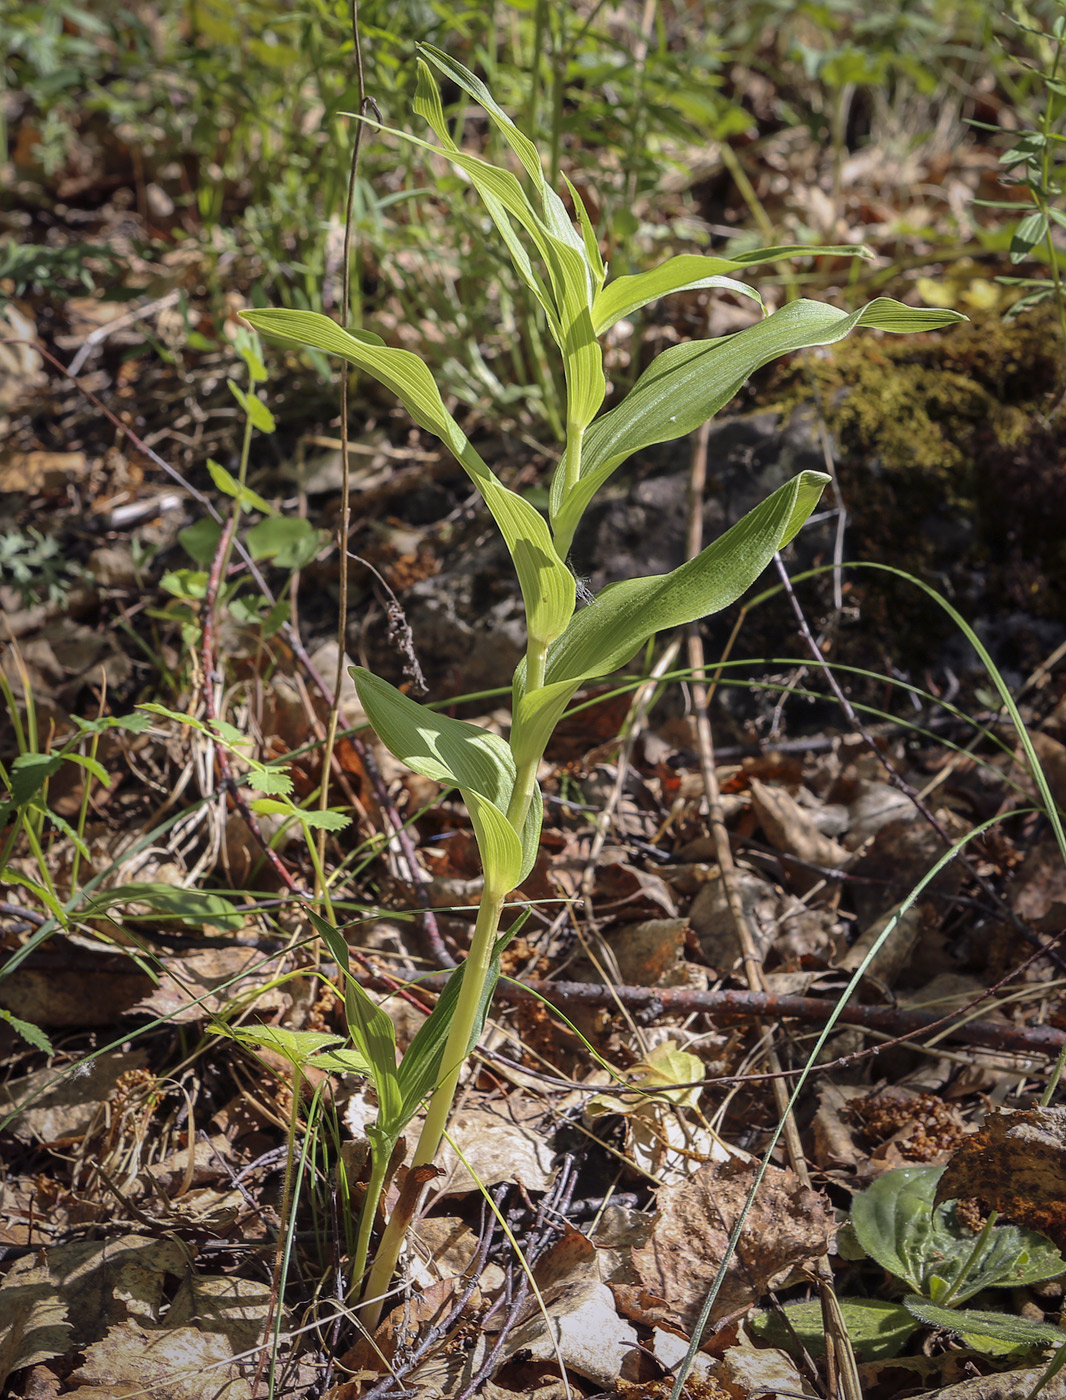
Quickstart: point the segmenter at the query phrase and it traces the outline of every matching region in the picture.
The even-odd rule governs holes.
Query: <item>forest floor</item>
[[[1042,309],[1005,324],[1004,248],[939,258],[934,215],[907,241],[887,190],[926,189],[926,213],[996,192],[997,153],[977,138],[918,147],[889,179],[893,151],[866,147],[848,163],[837,208],[817,153],[788,142],[753,153],[747,172],[773,220],[867,242],[890,295],[953,302],[972,324],[895,343],[875,335],[763,370],[707,432],[636,461],[578,539],[575,560],[589,587],[679,564],[694,520],[716,534],[778,482],[783,462],[833,471],[825,512],[744,603],[700,634],[663,636],[629,673],[582,696],[548,749],[541,855],[508,907],[529,916],[503,955],[503,976],[387,1317],[371,1339],[354,1322],[347,1269],[374,1105],[364,1077],[293,1062],[279,1031],[345,1033],[339,977],[304,913],[316,870],[297,828],[265,842],[220,766],[219,720],[248,738],[235,757],[287,769],[297,801],[316,806],[337,661],[339,445],[335,390],[314,367],[277,353],[263,397],[279,431],[255,437],[248,483],[266,508],[224,564],[211,520],[230,506],[209,459],[236,473],[245,420],[225,381],[244,375],[236,340],[250,285],[238,264],[221,299],[194,241],[163,252],[131,239],[110,172],[80,174],[99,249],[125,269],[108,294],[26,290],[2,311],[1,754],[9,795],[0,810],[0,995],[4,1160],[0,1222],[0,1368],[13,1396],[312,1396],[665,1397],[695,1329],[707,1328],[683,1394],[698,1397],[855,1396],[826,1357],[825,1335],[852,1340],[862,1396],[936,1394],[958,1400],[1029,1393],[1047,1367],[1064,1295],[1063,1109],[1038,1106],[1066,1038],[1066,869],[1046,799],[1066,808],[1066,494],[1057,325]],[[505,733],[520,614],[501,552],[457,465],[379,392],[360,382],[352,406],[349,656],[410,687],[415,660],[433,700]],[[349,820],[324,843],[334,905],[363,979],[390,1013],[402,1051],[468,946],[480,890],[476,844],[458,796],[404,769],[369,732],[346,674],[328,803]],[[463,425],[507,484],[538,499],[555,456],[545,423],[466,407]],[[611,352],[621,381],[662,345],[747,324],[744,301],[700,292],[671,299]],[[970,637],[914,582],[850,570],[848,560],[899,567],[947,596],[991,652],[1026,726],[1042,779]],[[843,296],[845,260],[816,259],[804,295]],[[942,1314],[965,1300],[1003,1317],[952,1327]],[[726,1246],[767,1151],[770,1164],[732,1253]],[[383,296],[374,328],[401,335],[402,308]],[[958,1205],[934,1205],[933,1191],[949,1162]],[[400,1160],[386,1199],[393,1210],[407,1175]],[[264,1028],[257,1044],[234,1044],[239,1026]]]

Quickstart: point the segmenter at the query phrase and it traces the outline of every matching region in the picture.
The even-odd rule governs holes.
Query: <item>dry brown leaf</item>
[[[633,1251],[633,1262],[645,1290],[643,1296],[625,1285],[615,1286],[620,1303],[629,1316],[653,1325],[676,1326],[689,1333],[695,1325],[709,1289],[725,1254],[728,1238],[747,1196],[758,1166],[753,1163],[731,1161],[704,1166],[683,1184],[664,1188],[658,1194],[658,1211],[648,1243]],[[831,1212],[821,1195],[803,1186],[791,1170],[768,1168],[710,1317],[711,1323],[750,1308],[767,1289],[778,1285],[794,1268],[824,1254],[834,1234]],[[664,1302],[649,1307],[649,1294],[658,1296]]]
[[[472,1264],[480,1243],[473,1230],[460,1217],[433,1215],[417,1220],[410,1229],[407,1242],[411,1255],[411,1276],[414,1283],[423,1288],[442,1280],[458,1277]],[[504,1273],[497,1264],[487,1263],[478,1275],[478,1285],[481,1293],[489,1293],[504,1284]]]
[[[750,787],[753,807],[768,841],[786,857],[784,863],[791,885],[802,893],[810,889],[824,877],[809,865],[832,870],[842,869],[851,858],[845,847],[818,830],[810,811],[802,807],[786,789],[751,778]],[[789,855],[806,864],[801,865],[788,860]]]
[[[1027,853],[1026,858],[1017,873],[1017,879],[1010,890],[1010,902],[1015,913],[1038,931],[1056,932],[1066,921],[1066,870],[1054,836],[1050,835],[1038,841]]]
[[[699,941],[701,949],[708,962],[722,974],[729,974],[738,966],[742,955],[734,918],[728,903],[723,880],[719,877],[703,886],[697,894],[689,912],[689,922]],[[771,946],[789,902],[777,888],[748,871],[739,868],[735,873],[736,884],[747,922],[753,937],[757,956],[762,958]]]
[[[597,1248],[581,1233],[570,1228],[538,1262],[534,1272],[541,1298],[527,1302],[524,1317],[507,1339],[504,1355],[508,1358],[526,1351],[534,1361],[551,1361],[560,1355],[566,1367],[604,1387],[616,1384],[627,1355],[638,1345],[636,1331],[618,1315],[611,1290],[600,1279]]]
[[[616,958],[623,983],[638,986],[683,985],[687,980],[684,961],[685,937],[688,921],[684,919],[653,919],[626,926],[608,939]]]
[[[1046,1366],[998,1374],[970,1377],[948,1387],[926,1392],[929,1400],[1028,1400],[1046,1372]],[[1066,1377],[1061,1372],[1038,1391],[1042,1400],[1066,1400]]]
[[[669,919],[677,916],[676,904],[665,882],[657,875],[640,869],[619,858],[619,848],[605,847],[597,866],[595,887],[597,911],[603,916],[627,923],[637,923],[665,915]]]
[[[715,1376],[729,1387],[731,1393],[743,1395],[746,1400],[774,1400],[781,1395],[814,1397],[818,1395],[792,1359],[784,1352],[775,1348],[756,1348],[741,1330],[741,1334],[737,1345],[726,1350],[715,1368]]]
[[[102,1100],[107,1099],[123,1074],[143,1067],[148,1062],[144,1050],[122,1052],[106,1052],[85,1065],[70,1067],[65,1075],[54,1069],[44,1069],[0,1087],[0,1111],[7,1114],[22,1104],[27,1104],[9,1126],[9,1131],[22,1142],[53,1142],[76,1137],[87,1130]]]
[[[134,964],[128,955],[82,940],[55,935],[35,953],[32,967],[25,961],[0,982],[0,1006],[43,1028],[111,1026],[154,987],[151,977]]]
[[[828,1081],[821,1088],[818,1106],[811,1125],[813,1144],[812,1162],[822,1170],[854,1168],[867,1154],[855,1141],[853,1128],[846,1114],[849,1104],[859,1091],[852,1088],[844,1089]]]
[[[517,1179],[529,1191],[547,1191],[554,1178],[552,1146],[533,1124],[541,1117],[542,1109],[516,1096],[487,1108],[474,1108],[458,1112],[451,1121],[440,1159],[444,1174],[436,1189],[444,1196],[479,1189],[471,1170],[484,1187]],[[452,1143],[460,1149],[470,1167],[464,1165]]]
[[[215,1400],[215,1396],[229,1400],[252,1400],[252,1384],[242,1375],[245,1365],[234,1361],[234,1351],[226,1335],[187,1327],[176,1328],[148,1327],[133,1320],[109,1329],[104,1339],[86,1349],[85,1361],[69,1378],[74,1394],[82,1400],[122,1400],[150,1395],[153,1400]]]
[[[849,824],[845,840],[847,847],[853,851],[861,846],[883,826],[891,822],[913,820],[917,815],[917,810],[906,794],[884,782],[868,780],[861,780],[858,785],[858,793],[848,805]]]
[[[984,1126],[956,1151],[937,1186],[936,1201],[977,1197],[1017,1222],[1048,1235],[1060,1249],[1066,1247],[1066,1107],[1037,1108],[1023,1111],[992,1111],[986,1119]]]
[[[9,301],[0,312],[0,409],[0,413],[7,413],[18,403],[46,381],[41,358],[30,343],[36,339],[37,325]],[[0,491],[24,490],[29,488],[9,482],[3,468],[0,468]]]
[[[34,1254],[15,1261],[0,1287],[0,1388],[12,1371],[31,1366],[64,1354],[71,1348],[71,1325],[68,1320],[66,1305],[58,1295],[46,1267],[42,1267],[38,1255]]]
[[[260,988],[267,978],[263,953],[254,948],[236,946],[225,948],[206,948],[168,957],[158,984],[130,1010],[135,1013],[168,1018],[174,1022],[200,1022],[215,1013],[243,991]],[[256,1013],[264,1014],[285,1004],[284,994],[276,987],[256,997]]]

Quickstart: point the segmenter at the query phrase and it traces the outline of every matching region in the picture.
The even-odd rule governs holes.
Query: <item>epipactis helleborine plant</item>
[[[791,479],[693,559],[665,575],[629,579],[606,586],[592,605],[576,610],[575,577],[566,563],[576,528],[597,491],[633,452],[689,434],[726,404],[757,368],[791,351],[838,342],[859,326],[900,333],[933,329],[966,319],[949,310],[915,308],[881,297],[850,313],[810,299],[794,301],[735,334],[670,346],[655,359],[620,403],[601,414],[606,388],[600,339],[618,321],[668,293],[717,287],[762,302],[757,290],[737,279],[750,267],[802,254],[865,255],[864,248],[783,246],[727,257],[677,255],[646,272],[610,280],[582,198],[566,179],[577,223],[544,176],[540,156],[475,75],[439,50],[420,45],[415,111],[429,124],[438,145],[380,127],[450,161],[475,187],[526,286],[541,308],[561,359],[566,391],[566,445],[551,485],[548,518],[490,471],[452,416],[423,360],[367,331],[347,331],[321,313],[269,308],[242,313],[255,330],[277,343],[339,356],[393,390],[418,425],[440,438],[471,477],[507,543],[525,604],[527,653],[514,674],[510,739],[432,711],[360,666],[351,668],[361,703],[380,740],[411,770],[461,792],[476,836],[485,881],[470,951],[398,1066],[392,1021],[347,974],[346,1014],[354,1047],[365,1061],[379,1100],[378,1122],[371,1132],[371,1178],[353,1262],[353,1285],[362,1279],[373,1221],[390,1156],[405,1127],[429,1098],[413,1165],[432,1163],[440,1145],[464,1062],[477,1043],[498,974],[500,916],[507,896],[528,877],[538,850],[543,805],[536,775],[549,738],[578,687],[628,664],[651,635],[698,620],[735,602],[808,519],[830,477],[810,470]],[[481,105],[520,163],[525,178],[458,148],[451,139],[431,65]],[[403,1224],[385,1230],[364,1289],[363,1322],[374,1326],[402,1246]],[[338,930],[316,915],[314,922],[346,975],[347,945]]]

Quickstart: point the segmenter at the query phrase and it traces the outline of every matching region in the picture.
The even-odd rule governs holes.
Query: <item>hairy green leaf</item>
[[[906,1307],[913,1316],[927,1325],[953,1332],[976,1349],[984,1350],[981,1344],[986,1339],[1003,1344],[1009,1350],[1052,1347],[1059,1348],[1066,1344],[1066,1333],[1052,1324],[985,1310],[954,1310],[936,1306],[915,1295],[909,1295],[904,1300]]]
[[[861,1361],[884,1360],[898,1355],[908,1339],[917,1329],[915,1318],[901,1305],[881,1299],[839,1298],[840,1311],[845,1323],[848,1337]],[[757,1313],[750,1322],[752,1331],[766,1342],[794,1354],[797,1340],[815,1357],[825,1354],[825,1330],[820,1301],[787,1304],[783,1309],[783,1317],[773,1312]]]
[[[950,1287],[954,1301],[963,1302],[985,1288],[1019,1286],[1056,1276],[1066,1270],[1066,1262],[1045,1237],[1013,1225],[997,1224],[990,1231],[987,1243],[976,1260],[971,1260],[976,1237],[958,1219],[953,1201],[934,1206],[937,1185],[944,1170],[943,1166],[901,1168],[884,1174],[853,1200],[851,1222],[865,1253],[924,1297],[936,1300],[944,1296]],[[962,1269],[969,1268],[966,1277],[956,1282]]]

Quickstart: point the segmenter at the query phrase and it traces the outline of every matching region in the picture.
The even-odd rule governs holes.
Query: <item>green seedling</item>
[[[853,1200],[851,1224],[862,1251],[912,1290],[903,1300],[904,1307],[918,1322],[954,1330],[971,1348],[996,1354],[1049,1343],[1047,1333],[1006,1314],[958,1311],[962,1304],[986,1289],[1011,1288],[1044,1281],[1066,1272],[1066,1260],[1043,1235],[1015,1225],[988,1222],[977,1236],[959,1218],[954,1201],[935,1203],[937,1185],[945,1169],[941,1166],[904,1168],[886,1173]]]
[[[510,739],[431,711],[361,667],[352,670],[362,705],[383,743],[412,770],[462,793],[483,860],[484,884],[470,951],[422,1032],[397,1068],[391,1021],[351,980],[346,1008],[353,1043],[369,1062],[380,1105],[379,1123],[371,1134],[376,1178],[383,1181],[383,1157],[428,1096],[426,1119],[414,1155],[415,1166],[432,1163],[442,1139],[464,1062],[476,1044],[498,968],[500,920],[508,894],[526,879],[536,859],[543,807],[536,774],[552,731],[579,688],[628,664],[653,634],[692,622],[734,603],[808,519],[829,477],[805,471],[782,486],[694,559],[665,575],[617,582],[579,612],[568,557],[576,529],[595,494],[634,451],[685,436],[723,407],[758,367],[794,350],[837,342],[861,326],[899,333],[933,329],[964,319],[951,311],[915,309],[882,297],[849,314],[815,301],[796,301],[737,334],[673,346],[651,363],[622,402],[602,413],[606,384],[599,338],[622,318],[665,295],[687,289],[722,289],[762,303],[758,292],[740,279],[752,266],[815,252],[854,256],[863,250],[778,247],[726,258],[678,255],[647,272],[609,281],[595,232],[579,195],[566,180],[577,222],[544,175],[539,152],[472,73],[437,49],[421,46],[415,106],[439,144],[391,133],[448,160],[476,188],[556,346],[565,390],[565,451],[551,485],[548,518],[501,482],[467,439],[422,360],[368,332],[349,332],[321,314],[281,309],[249,310],[244,317],[260,334],[287,347],[336,355],[394,391],[419,426],[441,438],[474,482],[508,545],[525,606],[527,649],[513,679]],[[449,134],[431,66],[481,105],[522,168],[522,176],[458,148]],[[382,1239],[365,1286],[363,1322],[374,1326],[402,1246],[403,1225],[394,1214]],[[342,970],[348,966],[344,938],[326,920],[315,922]],[[362,1245],[354,1266],[357,1285],[362,1267]]]
[[[1066,1270],[1066,1262],[1046,1238],[1026,1228],[991,1222],[976,1236],[958,1217],[954,1200],[936,1204],[936,1188],[945,1168],[935,1166],[901,1168],[884,1174],[853,1200],[849,1229],[841,1234],[839,1249],[847,1257],[869,1257],[911,1291],[894,1300],[853,1297],[839,1300],[850,1340],[864,1361],[897,1356],[913,1333],[924,1325],[955,1333],[970,1348],[995,1356],[1036,1348],[1061,1347],[1066,1336],[1052,1325],[1027,1321],[1004,1313],[963,1309],[959,1306],[986,1289],[1012,1288],[1053,1278]],[[788,1348],[793,1335],[818,1354],[824,1347],[821,1307],[818,1302],[789,1304],[779,1314],[765,1313],[755,1320],[755,1330],[769,1341]]]
[[[1063,206],[1066,183],[1066,134],[1063,129],[1066,116],[1066,0],[1053,0],[1057,13],[1049,30],[1010,16],[1010,21],[1029,42],[1032,57],[1018,60],[1031,75],[1038,110],[1033,124],[1010,132],[978,122],[972,124],[1003,135],[1007,145],[1000,157],[1004,172],[1002,183],[1018,188],[1023,200],[996,201],[978,200],[976,204],[1023,215],[1013,229],[1010,245],[1010,263],[1017,265],[1036,260],[1046,263],[1049,276],[998,277],[996,281],[1018,287],[1022,294],[1008,314],[1013,317],[1051,298],[1056,307],[1062,339],[1066,345],[1066,296],[1054,230],[1066,228],[1066,210]]]

